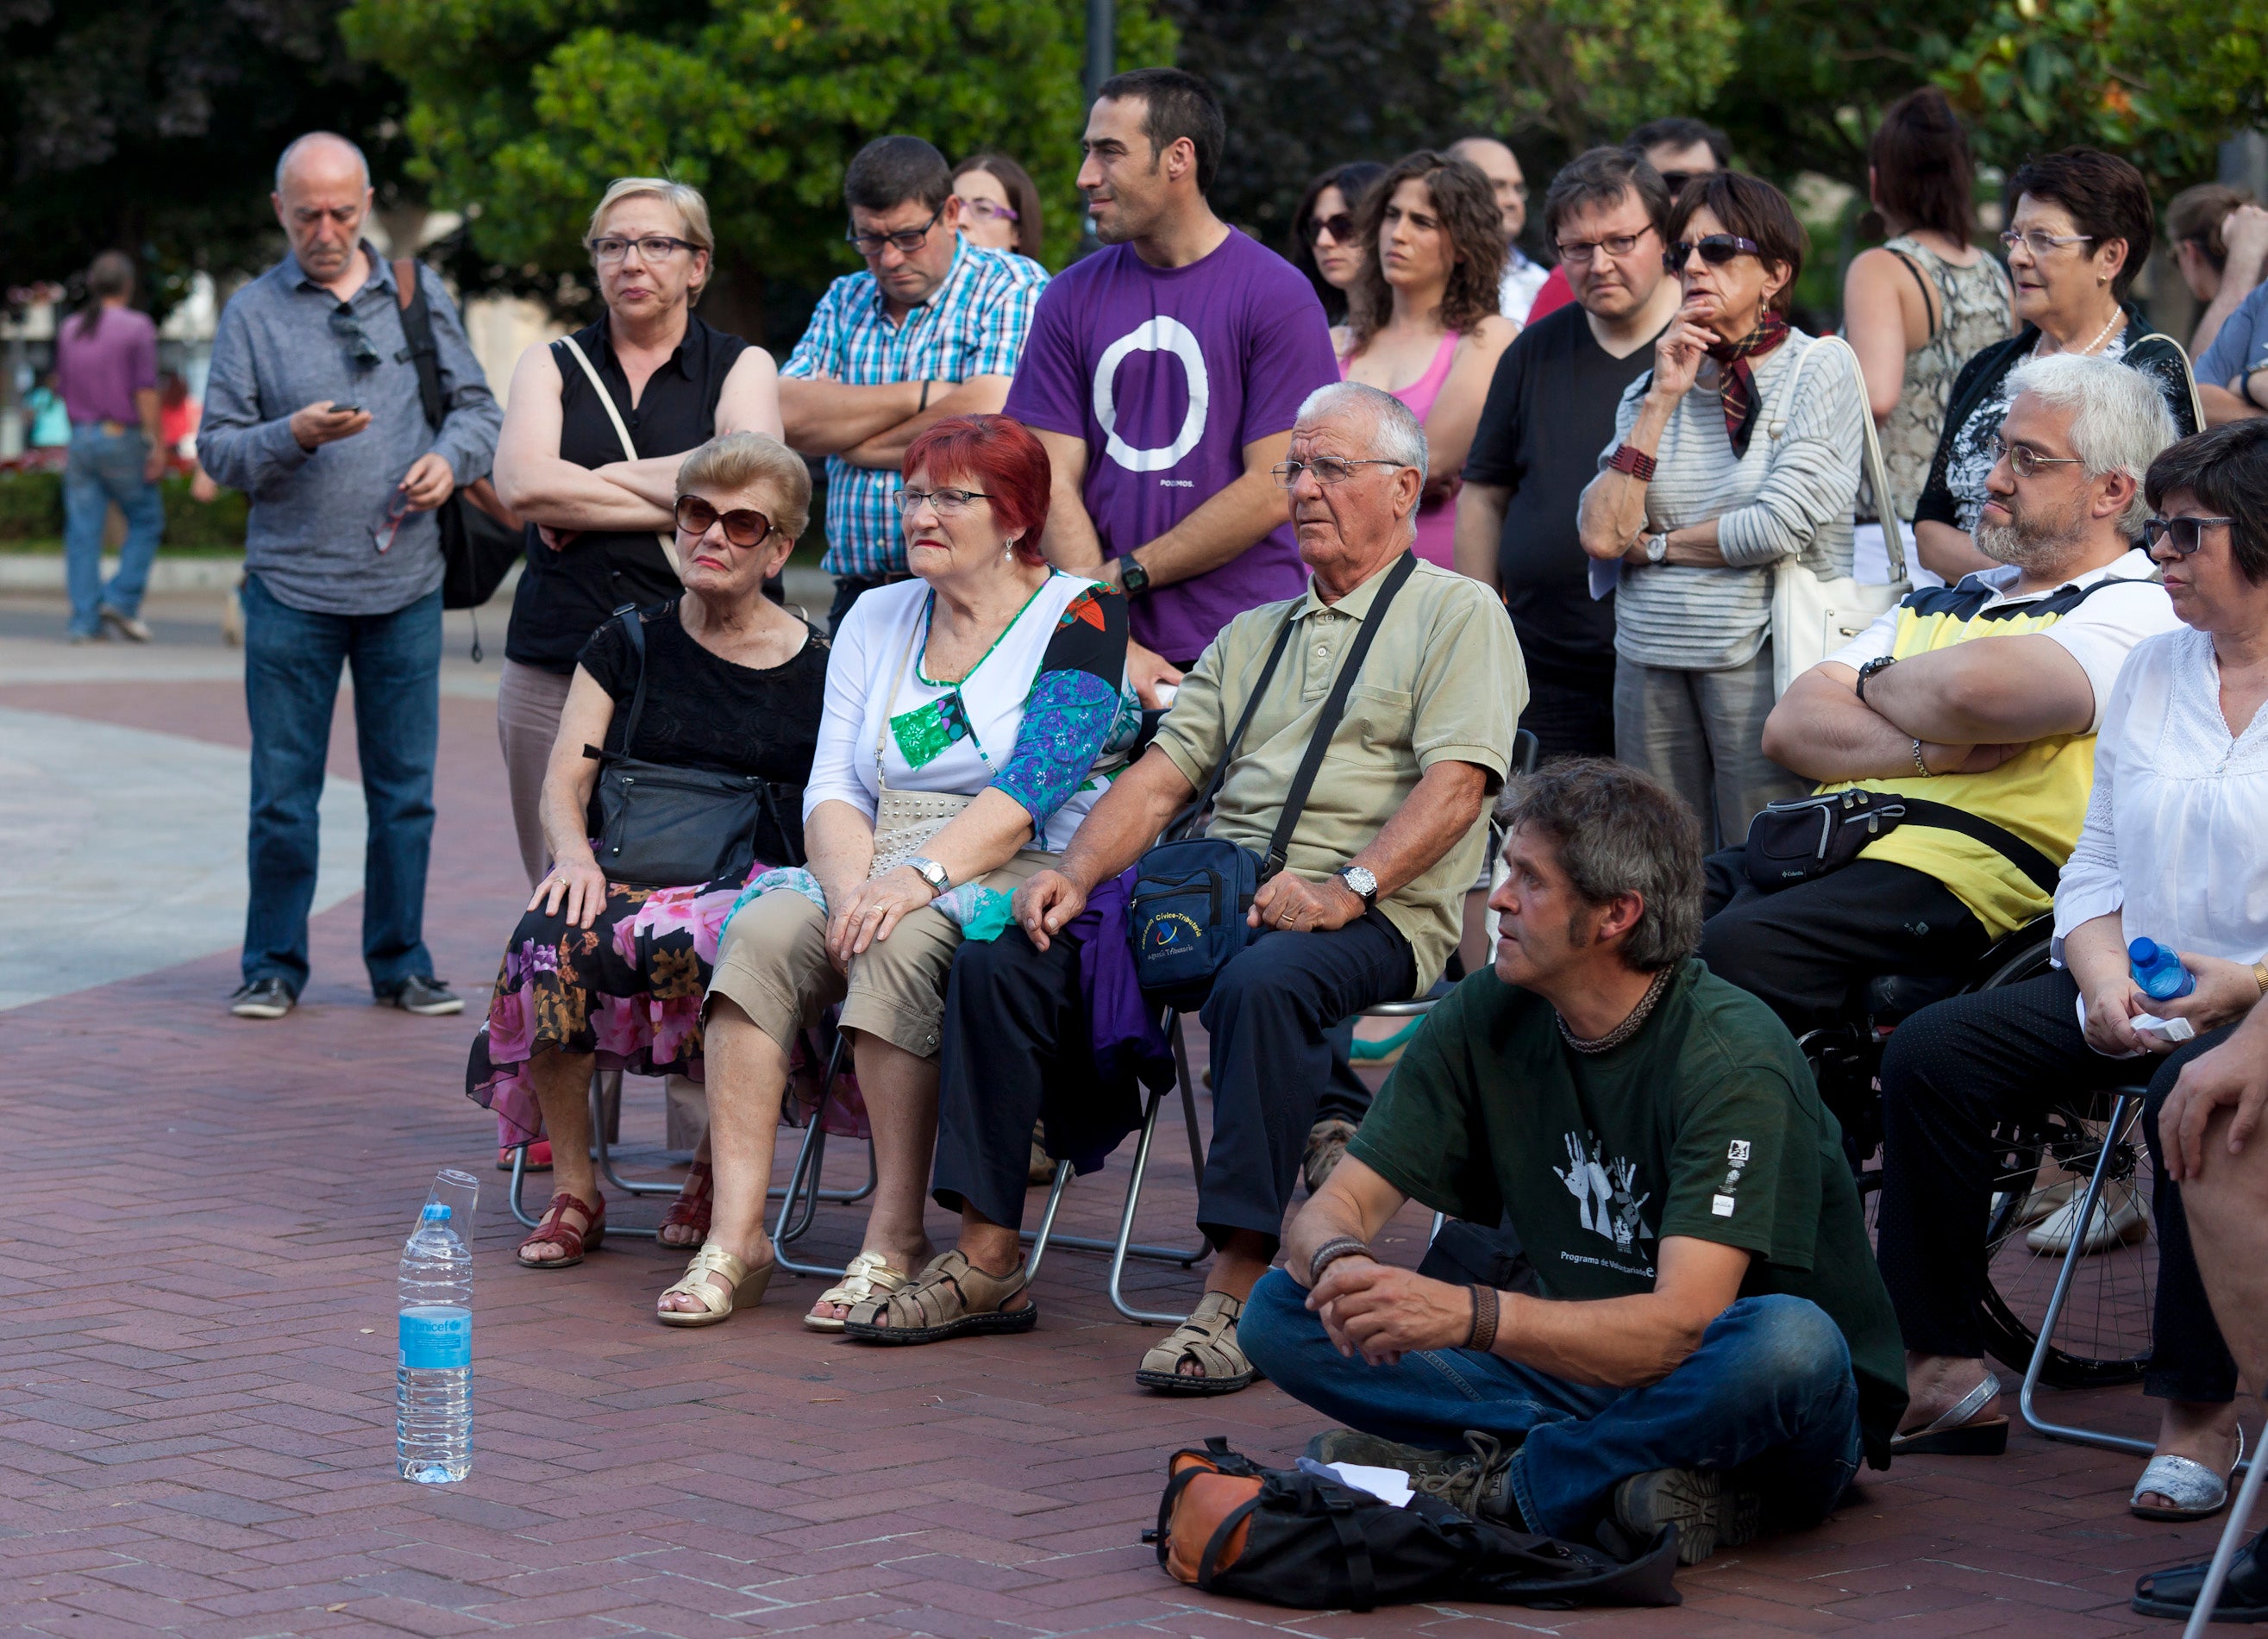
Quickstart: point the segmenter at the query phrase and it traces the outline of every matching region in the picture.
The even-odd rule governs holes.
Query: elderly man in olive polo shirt
[[[1476,583],[1419,561],[1386,609],[1288,849],[1288,868],[1260,888],[1249,920],[1264,931],[1219,974],[1200,1014],[1211,1042],[1215,1129],[1200,1188],[1198,1224],[1217,1252],[1197,1312],[1144,1359],[1137,1380],[1162,1393],[1218,1393],[1245,1387],[1254,1376],[1234,1334],[1242,1303],[1273,1257],[1331,1055],[1326,1030],[1364,1007],[1425,993],[1459,938],[1462,902],[1484,861],[1485,805],[1506,775],[1527,685],[1517,643],[1499,601]],[[1229,755],[1208,834],[1264,850],[1340,664],[1392,568],[1410,552],[1427,456],[1422,427],[1396,399],[1365,386],[1334,383],[1303,404],[1278,478],[1289,488],[1300,553],[1314,576],[1303,596],[1250,609],[1225,628],[1187,675],[1152,747],[1094,808],[1053,870],[1036,874],[1015,894],[1014,923],[997,942],[964,944],[951,981],[943,1053],[935,1198],[964,1216],[960,1243],[902,1287],[854,1308],[845,1329],[865,1341],[924,1342],[967,1333],[1026,1330],[1036,1321],[1019,1251],[1029,1138],[1053,1065],[1086,1065],[1079,957],[1064,932],[1096,886],[1127,870]],[[1294,635],[1239,746],[1226,743],[1285,621]]]

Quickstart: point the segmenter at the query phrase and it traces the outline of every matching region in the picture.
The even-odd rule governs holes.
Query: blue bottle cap
[[[440,1202],[427,1202],[423,1208],[421,1216],[423,1223],[447,1222],[452,1216],[452,1209],[447,1204]]]
[[[2128,948],[2130,960],[2137,964],[2146,966],[2155,962],[2159,959],[2161,948],[2154,940],[2145,936],[2132,940]]]

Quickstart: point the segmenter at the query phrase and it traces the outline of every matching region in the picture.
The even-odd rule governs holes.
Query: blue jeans
[[[250,894],[241,966],[245,983],[279,977],[298,995],[309,974],[307,925],[319,861],[318,810],[342,662],[351,667],[357,749],[367,812],[363,951],[374,993],[387,996],[409,978],[432,976],[431,960],[422,938],[423,908],[434,815],[432,790],[438,738],[438,680],[442,638],[442,594],[438,590],[390,614],[347,616],[297,610],[273,598],[257,575],[247,575],[243,590],[247,703],[253,739],[248,856]]]
[[[149,448],[138,429],[114,435],[106,435],[97,424],[73,427],[64,478],[66,571],[72,633],[92,636],[99,628],[99,609],[106,606],[129,616],[137,615],[163,529],[163,506],[158,486],[141,477]],[[129,525],[117,573],[106,587],[99,570],[107,505],[114,500]]]
[[[1708,1327],[1697,1349],[1661,1381],[1633,1390],[1582,1386],[1491,1354],[1459,1349],[1411,1353],[1389,1368],[1341,1356],[1305,1303],[1307,1291],[1279,1268],[1257,1283],[1238,1325],[1238,1341],[1253,1363],[1289,1395],[1350,1427],[1400,1443],[1459,1452],[1465,1430],[1477,1430],[1518,1449],[1508,1471],[1513,1495],[1529,1528],[1571,1540],[1588,1540],[1624,1478],[1667,1467],[1736,1472],[1739,1484],[1763,1494],[1771,1524],[1781,1529],[1812,1526],[1828,1517],[1862,1460],[1857,1391],[1845,1341],[1831,1318],[1810,1301],[1778,1294],[1736,1300]]]

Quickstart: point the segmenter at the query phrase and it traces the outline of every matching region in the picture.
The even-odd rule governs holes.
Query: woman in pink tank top
[[[1350,291],[1350,320],[1332,332],[1343,378],[1388,391],[1418,417],[1428,437],[1429,473],[1417,521],[1416,551],[1429,562],[1454,569],[1454,514],[1461,473],[1498,357],[1518,331],[1497,312],[1497,291],[1506,252],[1500,217],[1489,180],[1470,164],[1432,151],[1420,151],[1402,159],[1365,195],[1357,209],[1358,230],[1368,251],[1360,277]]]

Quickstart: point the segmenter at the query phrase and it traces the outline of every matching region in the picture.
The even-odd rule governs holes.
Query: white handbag
[[[626,459],[634,462],[640,459],[621,413],[593,364],[571,334],[561,339],[585,374],[618,437]],[[677,553],[674,532],[657,532],[656,540],[672,572],[682,579],[681,565]]]
[[[1783,386],[1778,416],[1767,423],[1768,435],[1776,439],[1783,435],[1800,373],[1814,356],[1830,349],[1845,357],[1859,383],[1864,445],[1864,468],[1882,528],[1891,579],[1883,584],[1861,584],[1851,576],[1822,577],[1794,557],[1783,558],[1773,568],[1771,623],[1774,697],[1785,693],[1794,679],[1853,639],[1905,596],[1911,588],[1905,543],[1873,417],[1867,407],[1864,379],[1854,352],[1838,336],[1818,337],[1796,362]]]

